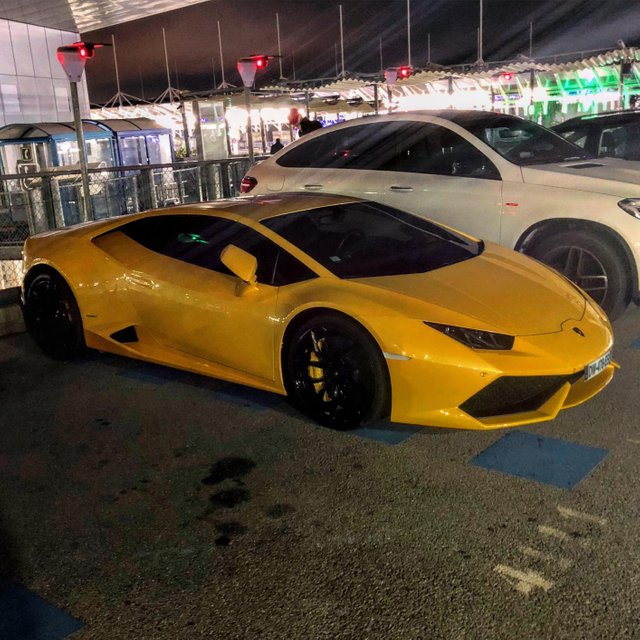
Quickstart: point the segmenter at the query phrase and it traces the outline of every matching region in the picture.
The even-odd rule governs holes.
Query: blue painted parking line
[[[0,578],[0,639],[5,640],[61,640],[83,627],[83,623],[21,586],[7,580]]]
[[[391,445],[399,444],[405,441],[419,431],[424,430],[420,427],[416,427],[409,425],[392,425],[387,423],[378,425],[374,424],[366,427],[361,427],[347,432],[356,435],[360,437]]]
[[[572,488],[591,472],[607,455],[607,450],[519,431],[515,431],[505,435],[492,445],[472,459],[471,463],[477,466],[507,474],[521,477],[562,488]]]

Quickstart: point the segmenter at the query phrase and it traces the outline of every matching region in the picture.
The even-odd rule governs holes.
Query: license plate
[[[609,351],[601,357],[595,361],[589,364],[585,368],[584,373],[584,377],[585,381],[587,381],[599,374],[601,372],[611,363],[612,359],[611,351]]]

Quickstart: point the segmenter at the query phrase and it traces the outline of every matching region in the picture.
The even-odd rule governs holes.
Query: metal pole
[[[483,0],[480,0],[480,8],[479,41],[479,54],[478,61],[483,63]]]
[[[217,82],[215,70],[215,63],[213,55],[211,58],[212,66],[213,81],[213,85],[214,89],[217,85]]]
[[[408,65],[411,66],[411,40],[410,17],[410,0],[407,0],[407,31],[408,53]]]
[[[168,88],[171,88],[170,70],[169,65],[167,48],[165,28],[163,26],[162,30],[163,36],[164,50],[166,70],[167,76]],[[169,101],[172,102],[172,97],[173,96],[169,95]]]
[[[219,48],[221,64],[222,87],[226,87],[226,84],[224,70],[224,63],[222,50],[221,29],[220,25],[220,21],[218,19],[217,24],[219,43]]]
[[[74,124],[76,131],[76,137],[78,146],[82,185],[83,198],[82,199],[81,218],[84,223],[92,219],[92,213],[89,184],[88,166],[86,152],[83,130],[80,113],[79,101],[77,83],[71,80],[70,84],[73,114],[74,116]]]
[[[250,100],[250,92],[249,87],[245,86],[244,89],[245,101],[245,105],[247,112],[247,139],[248,145],[249,159],[252,166],[254,163],[253,137],[252,130],[251,107]]]
[[[280,79],[284,79],[283,72],[282,64],[281,41],[280,32],[279,15],[277,11],[276,14],[277,35],[278,45],[279,66],[280,74]]]
[[[380,70],[381,74],[384,73],[383,52],[382,42],[382,38],[379,38],[379,43],[380,63]]]
[[[375,112],[375,115],[378,115],[379,111],[378,104],[378,86],[377,84],[373,86],[374,90],[374,101],[375,105],[374,108]]]
[[[341,75],[344,79],[345,75],[344,52],[343,26],[343,12],[342,5],[339,5],[340,23],[340,31],[341,53],[341,60],[342,68]]]
[[[431,35],[432,34],[428,33],[427,45],[428,53],[428,62],[430,65],[431,61]]]
[[[185,154],[187,158],[191,157],[191,150],[189,130],[188,127],[186,113],[185,103],[182,95],[179,95],[179,106],[182,116],[183,134],[185,145]]]
[[[114,62],[116,79],[118,99],[121,107],[122,103],[120,95],[121,91],[117,58],[115,39],[113,33],[111,37],[112,41],[112,46]]]
[[[335,74],[336,78],[337,78],[339,74],[338,57],[338,52],[337,43],[334,43],[334,47],[335,65]]]
[[[310,113],[309,96],[309,92],[307,89],[305,92],[305,102],[306,114],[307,118],[310,118]]]
[[[533,58],[533,52],[532,54],[533,48],[533,24],[531,21],[529,27],[529,58]]]

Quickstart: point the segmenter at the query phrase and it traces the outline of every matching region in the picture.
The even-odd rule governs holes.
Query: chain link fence
[[[195,203],[237,195],[243,177],[250,165],[248,158],[228,160],[95,169],[89,170],[90,209],[94,220],[180,204]],[[61,168],[53,172],[0,176],[0,290],[19,285],[22,279],[21,256],[22,245],[29,235],[82,222],[83,196],[81,174],[77,171],[66,171]]]

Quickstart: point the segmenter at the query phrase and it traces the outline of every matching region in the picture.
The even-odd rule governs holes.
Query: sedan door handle
[[[324,187],[323,186],[322,184],[305,184],[303,189],[314,191],[320,190]]]
[[[411,192],[413,191],[413,187],[403,186],[390,186],[390,191],[399,192]]]

